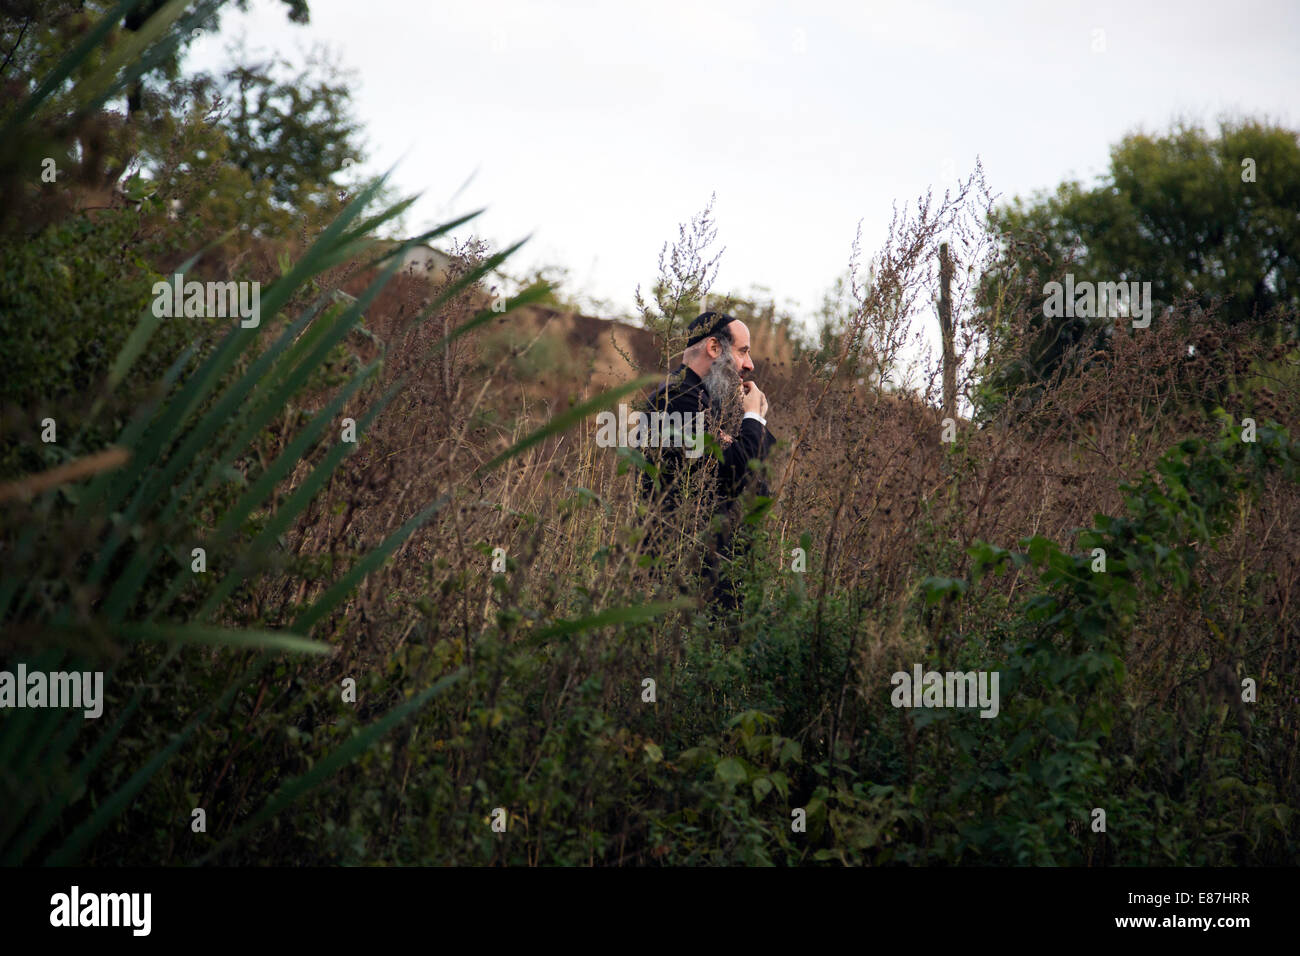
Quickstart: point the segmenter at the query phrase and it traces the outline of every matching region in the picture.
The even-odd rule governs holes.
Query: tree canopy
[[[1022,352],[1017,361],[1004,363],[994,383],[995,391],[1040,381],[1061,367],[1078,345],[1103,348],[1116,323],[1076,316],[1044,317],[1045,285],[1072,273],[1076,282],[1150,282],[1153,315],[1185,297],[1213,310],[1231,326],[1245,327],[1262,336],[1294,332],[1294,310],[1300,306],[1300,134],[1256,119],[1224,121],[1213,135],[1197,125],[1179,124],[1163,135],[1131,133],[1112,148],[1108,171],[1092,186],[1068,180],[1053,193],[1016,199],[995,211],[991,223],[1004,237],[1001,259],[985,277],[984,301],[990,310],[996,303],[1023,302],[1034,315],[1028,349],[1003,341],[1004,352]]]

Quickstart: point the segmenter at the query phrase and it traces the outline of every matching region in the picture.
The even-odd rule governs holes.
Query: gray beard
[[[703,380],[705,387],[709,394],[712,417],[719,423],[719,427],[734,437],[738,430],[741,408],[740,395],[741,377],[735,369],[728,351],[715,360]]]

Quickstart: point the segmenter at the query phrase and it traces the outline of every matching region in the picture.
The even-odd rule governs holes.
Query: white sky
[[[1005,197],[1053,187],[1069,176],[1090,181],[1105,170],[1110,145],[1135,128],[1160,133],[1178,116],[1212,125],[1221,115],[1243,113],[1296,127],[1300,84],[1300,3],[1185,0],[1169,2],[798,2],[579,2],[575,0],[311,0],[311,25],[291,25],[279,0],[255,0],[249,13],[225,12],[220,35],[194,44],[191,66],[210,69],[224,61],[226,41],[243,31],[253,52],[279,51],[298,63],[312,43],[325,42],[358,77],[353,109],[366,131],[372,173],[399,163],[393,180],[403,193],[424,192],[408,221],[411,231],[485,205],[472,230],[500,247],[532,233],[512,271],[547,263],[570,266],[572,289],[632,311],[634,288],[654,282],[660,247],[716,193],[717,248],[725,247],[715,293],[767,286],[779,305],[809,314],[847,263],[857,223],[862,220],[865,258],[882,242],[892,209],[981,159],[992,191]],[[1097,30],[1104,31],[1104,52],[1093,52]]]

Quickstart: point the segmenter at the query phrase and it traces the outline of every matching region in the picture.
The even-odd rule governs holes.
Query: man
[[[753,371],[749,331],[745,324],[724,313],[706,312],[691,322],[681,364],[647,402],[647,413],[679,413],[684,421],[692,421],[687,416],[703,415],[703,431],[717,443],[717,454],[691,455],[680,447],[663,447],[648,455],[658,474],[642,473],[641,493],[653,501],[647,544],[652,553],[663,554],[675,533],[701,546],[704,577],[712,587],[714,604],[731,611],[738,606],[737,594],[726,578],[726,568],[738,554],[735,538],[740,514],[739,499],[748,491],[769,496],[769,489],[750,464],[765,458],[775,440],[766,426],[767,399],[755,381],[744,381],[744,376]]]

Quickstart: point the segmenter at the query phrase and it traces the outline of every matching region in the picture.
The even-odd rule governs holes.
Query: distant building
[[[399,271],[408,274],[425,277],[435,283],[443,281],[447,276],[453,260],[451,256],[426,244],[419,244],[407,250],[403,255]]]

